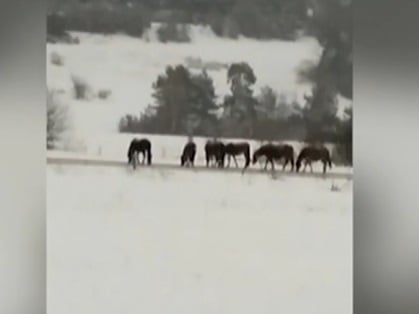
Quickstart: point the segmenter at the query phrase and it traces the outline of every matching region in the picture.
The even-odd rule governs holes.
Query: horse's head
[[[252,162],[254,164],[257,162],[260,155],[259,152],[259,150],[257,150],[253,153]]]
[[[182,168],[185,164],[186,160],[186,159],[184,154],[182,154],[180,158]]]
[[[217,154],[216,159],[216,161],[218,165],[218,167],[223,168],[225,163],[225,152],[221,151]]]
[[[301,165],[301,158],[297,158],[296,165],[295,166],[296,172],[299,172]]]

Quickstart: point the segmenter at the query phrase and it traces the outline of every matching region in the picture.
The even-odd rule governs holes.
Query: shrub
[[[160,27],[157,32],[159,40],[160,41],[164,43],[169,42],[189,42],[190,38],[188,32],[188,28],[183,24],[170,23],[166,23],[161,26]]]
[[[103,100],[107,99],[111,94],[111,90],[107,89],[100,89],[98,92],[98,98],[102,99]]]
[[[51,63],[57,66],[62,66],[64,65],[63,58],[61,55],[56,52],[51,52],[50,57],[50,59]]]
[[[337,143],[333,148],[331,154],[332,162],[337,165],[350,166],[352,166],[352,154],[351,147],[350,143]]]
[[[66,124],[67,112],[65,107],[57,101],[57,95],[56,91],[47,91],[47,130],[46,134],[47,136],[46,141],[47,149],[51,149],[55,148],[57,140],[59,139],[62,133],[63,133],[67,126]]]
[[[75,94],[75,98],[79,100],[87,99],[88,95],[88,94],[91,90],[91,89],[87,82],[81,78],[77,76],[72,75],[71,78],[73,85],[74,92]]]
[[[119,131],[119,132],[124,133],[141,132],[141,125],[140,118],[129,114],[126,115],[120,119],[118,127]]]

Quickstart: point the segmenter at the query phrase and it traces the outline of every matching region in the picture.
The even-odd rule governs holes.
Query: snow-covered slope
[[[152,28],[145,36],[147,39],[134,38],[123,35],[103,35],[80,33],[72,34],[80,38],[80,45],[47,44],[47,84],[49,88],[61,89],[65,92],[62,96],[67,104],[71,105],[72,126],[80,134],[115,132],[120,117],[127,113],[137,114],[152,102],[152,84],[168,65],[187,64],[188,59],[200,59],[204,62],[216,62],[226,64],[233,62],[246,61],[253,67],[257,78],[255,89],[258,93],[260,86],[269,85],[279,92],[287,93],[291,97],[299,97],[310,87],[297,83],[296,70],[304,60],[318,60],[322,49],[314,38],[303,38],[296,42],[290,42],[274,40],[264,41],[242,38],[235,40],[220,38],[214,35],[209,28],[200,26],[191,26],[190,33],[192,43],[160,43],[154,39],[156,24]],[[94,98],[87,101],[76,101],[71,93],[72,86],[71,76],[81,77],[90,85],[94,94],[100,89],[110,89],[113,93],[107,101]],[[226,68],[208,71],[214,82],[217,95],[222,98],[229,91],[226,79]],[[57,66],[50,63],[50,55],[53,51],[63,57],[63,66]]]

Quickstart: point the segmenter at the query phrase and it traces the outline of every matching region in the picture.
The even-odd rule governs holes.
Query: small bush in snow
[[[61,55],[56,52],[52,52],[50,55],[50,59],[51,63],[57,66],[62,66],[64,65],[63,58]]]
[[[91,89],[87,82],[82,79],[81,78],[76,76],[72,76],[71,79],[72,79],[73,87],[75,95],[75,98],[80,100],[87,99],[89,93]]]
[[[332,162],[337,165],[342,166],[350,166],[351,164],[351,162],[347,159],[348,153],[345,145],[339,143],[335,145],[334,145],[332,149],[331,156]]]
[[[167,23],[160,26],[160,27],[157,32],[159,40],[164,43],[169,42],[190,42],[190,38],[188,33],[188,29],[185,24]]]
[[[51,149],[55,148],[56,143],[65,129],[66,129],[66,122],[67,112],[65,107],[57,101],[57,93],[54,91],[48,91],[47,94],[47,138],[46,137],[47,143],[47,149]]]
[[[111,90],[107,89],[102,89],[98,91],[98,98],[105,100],[105,99],[109,98],[109,97],[111,94]]]
[[[332,192],[338,192],[342,189],[334,182],[332,182],[331,187],[332,188],[330,188]]]

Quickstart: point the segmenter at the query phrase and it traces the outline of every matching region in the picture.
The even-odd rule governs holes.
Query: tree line
[[[254,88],[257,78],[251,66],[244,62],[237,62],[230,65],[227,71],[227,81],[231,92],[218,102],[213,81],[206,71],[191,73],[184,65],[168,66],[163,73],[159,75],[152,85],[154,104],[149,104],[144,111],[137,116],[133,115],[126,115],[119,120],[119,132],[188,135],[215,137],[246,138],[261,140],[298,140],[313,143],[322,143],[327,142],[336,143],[340,150],[339,154],[344,162],[351,163],[352,147],[352,111],[348,110],[346,119],[340,119],[337,115],[337,100],[326,91],[314,85],[310,95],[305,97],[305,104],[301,104],[278,93],[271,87],[265,86],[256,95]]]
[[[123,32],[136,36],[141,36],[144,30],[149,26],[151,21],[161,22],[167,24],[183,24],[187,23],[209,25],[217,35],[226,37],[235,38],[240,35],[253,38],[265,39],[270,38],[294,39],[299,31],[307,30],[310,25],[310,17],[307,13],[311,7],[318,7],[317,2],[322,3],[329,0],[48,0],[48,9],[51,19],[49,29],[53,31],[53,16],[62,13],[63,27],[68,30],[73,30],[104,33]],[[340,0],[331,0],[331,4],[325,3],[330,7],[335,2],[340,2]]]
[[[332,95],[339,94],[352,100],[352,71],[353,65],[352,42],[352,0],[48,0],[47,28],[48,40],[56,42],[57,38],[67,36],[67,41],[75,42],[68,38],[67,30],[105,33],[103,34],[122,32],[135,36],[141,36],[152,20],[163,23],[158,31],[158,36],[162,42],[176,41],[185,43],[189,38],[185,23],[209,25],[220,36],[235,38],[241,35],[253,38],[266,39],[278,38],[294,40],[300,34],[314,36],[323,48],[322,56],[317,64],[308,64],[300,70],[300,79],[318,85],[318,90],[325,90]]]

